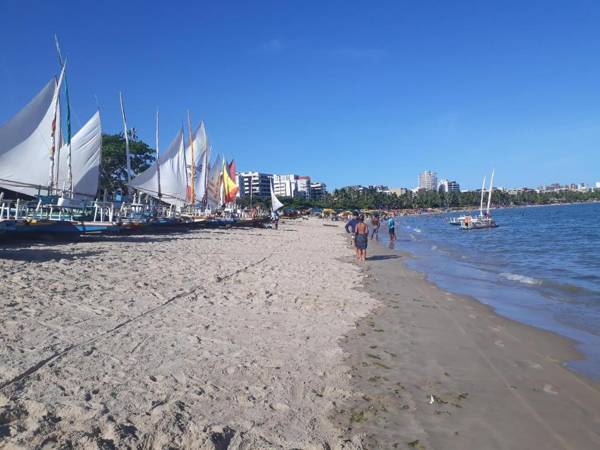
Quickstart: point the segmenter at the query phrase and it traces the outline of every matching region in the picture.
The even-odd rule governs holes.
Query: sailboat
[[[112,227],[112,223],[91,223],[86,214],[86,201],[94,200],[98,185],[102,136],[100,115],[97,111],[73,137],[63,144],[60,122],[60,91],[65,76],[66,64],[62,64],[60,77],[51,79],[33,99],[6,123],[0,126],[0,187],[28,196],[37,197],[35,201],[12,200],[3,199],[0,205],[1,230],[21,233],[44,232],[75,233],[105,230]],[[66,153],[67,157],[60,157]]]
[[[493,190],[494,169],[491,174],[488,196],[487,208],[485,212],[483,208],[485,191],[485,177],[484,177],[481,191],[480,210],[479,216],[473,217],[470,215],[464,217],[460,223],[460,228],[466,230],[476,229],[493,228],[498,226],[491,216],[490,211],[491,201]]]

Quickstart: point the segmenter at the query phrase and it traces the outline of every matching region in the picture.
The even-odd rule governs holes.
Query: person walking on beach
[[[273,225],[276,230],[278,229],[279,217],[279,213],[278,215],[277,211],[272,211],[271,216],[271,220]]]
[[[346,223],[345,228],[346,233],[352,234],[351,235],[351,245],[354,245],[355,229],[355,228],[358,223],[358,218],[359,214],[355,211],[352,215],[352,218]]]
[[[369,229],[367,225],[364,221],[364,215],[361,214],[355,227],[355,237],[356,257],[358,261],[366,261],[366,252],[368,241],[369,233]]]
[[[393,215],[390,215],[387,222],[390,241],[394,241],[396,240],[395,227],[395,220]]]
[[[380,226],[380,219],[378,214],[374,214],[371,219],[371,223],[372,229],[371,239],[375,238],[376,236],[378,240],[378,233]]]

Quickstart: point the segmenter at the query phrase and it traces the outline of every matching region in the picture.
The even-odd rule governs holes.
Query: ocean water
[[[576,341],[579,349],[585,356],[585,360],[566,362],[567,366],[600,381],[600,203],[588,204],[529,207],[494,210],[492,214],[499,228],[467,231],[448,224],[449,218],[460,214],[425,215],[398,218],[395,248],[411,252],[415,257],[408,262],[410,267],[426,274],[429,280],[448,291],[469,295],[492,307],[500,314],[515,320],[563,335]],[[382,226],[380,241],[389,245],[385,231]]]

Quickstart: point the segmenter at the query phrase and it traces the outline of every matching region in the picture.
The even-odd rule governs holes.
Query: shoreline
[[[600,388],[564,368],[559,361],[576,355],[567,339],[501,317],[475,300],[444,292],[404,265],[409,255],[371,244],[367,263],[356,264],[341,224],[330,224],[317,219],[282,221],[278,230],[205,230],[173,235],[117,237],[0,248],[0,278],[12,286],[8,296],[0,298],[0,340],[9,351],[0,354],[0,436],[7,448],[54,447],[252,449],[290,448],[358,450],[377,448],[457,449],[474,448],[597,448],[600,443]]]
[[[358,321],[357,326],[341,343],[353,372],[352,383],[357,394],[339,410],[338,425],[348,432],[363,435],[368,448],[548,448],[597,448],[600,443],[600,432],[596,432],[600,408],[600,384],[565,367],[564,361],[583,357],[571,339],[500,316],[491,307],[469,297],[446,292],[426,279],[426,275],[407,267],[406,260],[413,257],[406,252],[388,249],[371,241],[370,260],[362,267],[367,276],[363,290],[380,301],[380,306],[366,318]]]

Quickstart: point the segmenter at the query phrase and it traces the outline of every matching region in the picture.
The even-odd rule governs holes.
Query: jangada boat
[[[130,170],[129,138],[122,96],[120,94],[126,153],[128,194],[125,201],[109,202],[96,199],[99,185],[102,139],[100,116],[98,111],[75,135],[71,136],[69,100],[65,67],[59,50],[61,65],[60,76],[51,79],[29,103],[6,123],[0,125],[0,187],[35,199],[5,200],[0,192],[0,234],[5,237],[12,234],[61,233],[94,233],[176,227],[209,220],[209,213],[220,209],[226,204],[234,204],[238,187],[236,181],[235,162],[228,163],[221,154],[210,164],[210,148],[203,120],[193,133],[188,112],[189,140],[184,138],[183,126],[165,153],[159,155],[159,115],[156,111],[156,160],[148,169],[134,176]],[[65,86],[67,140],[63,142],[61,127],[61,88]]]
[[[466,230],[490,228],[494,228],[499,227],[490,215],[490,210],[493,187],[494,169],[491,176],[488,197],[487,208],[485,212],[483,210],[483,206],[485,191],[485,176],[482,185],[480,205],[480,215],[474,217],[470,215],[462,217],[459,224],[461,229]]]

